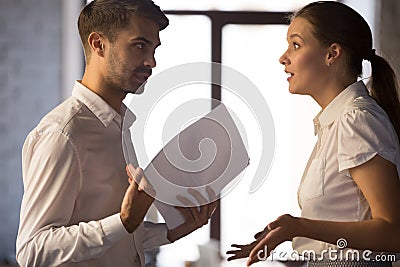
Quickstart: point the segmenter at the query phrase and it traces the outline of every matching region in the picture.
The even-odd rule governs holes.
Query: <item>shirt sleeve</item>
[[[22,164],[24,184],[24,194],[21,207],[20,224],[17,240],[17,260],[20,266],[57,266],[67,262],[79,262],[100,257],[115,243],[128,234],[122,224],[119,213],[98,221],[80,222],[77,226],[69,224],[80,189],[82,176],[79,157],[73,143],[65,133],[56,131],[52,132],[40,133],[34,131],[28,136],[23,148],[23,155]]]
[[[346,175],[350,176],[348,169],[361,165],[374,157],[374,156],[379,155],[394,164],[396,164],[396,147],[397,137],[388,117],[384,113],[372,112],[368,110],[356,109],[343,114],[338,129],[338,156],[339,170],[340,172],[345,171]]]
[[[148,250],[162,245],[169,244],[170,242],[167,238],[167,232],[168,230],[165,224],[161,223],[153,223],[148,221],[144,221],[144,239],[143,246],[144,250]]]

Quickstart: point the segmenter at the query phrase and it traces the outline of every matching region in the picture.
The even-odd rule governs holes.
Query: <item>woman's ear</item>
[[[92,32],[89,36],[88,38],[88,42],[93,54],[97,54],[98,56],[103,57],[104,56],[105,42],[105,41],[102,35],[96,32]]]
[[[336,61],[339,59],[342,53],[342,48],[340,44],[334,43],[330,45],[327,50],[326,60],[326,64],[327,66],[331,66]]]

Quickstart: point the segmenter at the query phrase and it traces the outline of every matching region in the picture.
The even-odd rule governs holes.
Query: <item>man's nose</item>
[[[148,67],[153,68],[156,66],[156,61],[154,55],[153,55],[149,57],[145,60],[144,65]]]

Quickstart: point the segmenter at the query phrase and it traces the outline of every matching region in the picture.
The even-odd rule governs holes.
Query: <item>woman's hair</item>
[[[396,76],[394,71],[385,59],[375,54],[375,50],[372,46],[372,34],[369,26],[362,16],[347,5],[333,1],[318,1],[307,5],[293,15],[292,19],[299,17],[307,20],[313,27],[313,32],[317,39],[324,45],[329,46],[334,43],[340,44],[347,53],[347,67],[354,77],[359,77],[362,73],[362,63],[363,59],[370,61],[372,70],[372,76],[370,82],[370,94],[385,111],[388,115],[396,131],[398,138],[400,138],[400,104],[397,90],[398,86]]]
[[[169,23],[168,19],[158,6],[151,0],[94,0],[83,8],[78,19],[78,28],[80,36],[85,52],[88,61],[90,54],[90,49],[87,40],[90,34],[96,31],[103,34],[112,42],[113,42],[120,31],[129,25],[130,14],[134,14],[141,15],[157,23],[160,29],[161,30],[167,27]]]

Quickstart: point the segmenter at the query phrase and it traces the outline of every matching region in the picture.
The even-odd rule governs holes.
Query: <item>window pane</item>
[[[232,67],[245,75],[258,87],[268,104],[273,117],[275,129],[275,155],[269,175],[263,185],[254,194],[249,194],[249,187],[258,165],[260,159],[262,148],[261,136],[254,118],[251,113],[244,108],[240,108],[241,100],[227,90],[222,90],[222,101],[235,112],[246,130],[249,147],[250,164],[245,174],[240,182],[222,201],[221,217],[222,221],[221,234],[221,247],[223,252],[229,249],[230,244],[239,243],[248,243],[256,233],[264,228],[267,224],[283,214],[288,213],[299,216],[299,209],[297,205],[297,190],[306,162],[316,140],[313,134],[313,118],[320,109],[309,97],[291,95],[288,91],[287,77],[284,71],[284,67],[278,63],[279,56],[287,49],[286,37],[287,25],[261,26],[229,25],[223,28],[223,64]],[[291,249],[291,243],[285,243],[280,249]]]
[[[171,67],[182,64],[192,62],[211,62],[211,24],[209,19],[204,16],[176,16],[168,15],[171,24],[164,30],[160,32],[161,45],[156,51],[155,57],[158,65],[153,69],[153,76]],[[148,116],[144,134],[137,137],[144,138],[144,143],[149,160],[162,148],[163,144],[162,137],[164,124],[169,115],[179,106],[190,100],[204,98],[209,99],[211,95],[211,85],[189,85],[176,88],[167,94],[162,96],[154,106],[150,114],[144,114],[144,118]],[[203,227],[188,237],[177,241],[175,243],[162,247],[158,256],[157,267],[178,267],[183,266],[183,261],[196,261],[199,255],[198,250],[198,245],[207,243],[209,240],[209,225]],[[143,94],[135,97],[141,100],[145,100],[147,96],[153,94],[151,88],[146,88]],[[147,166],[148,162],[138,155],[139,166]],[[139,116],[140,111],[132,110],[138,115],[138,119],[144,119],[143,116]],[[125,100],[129,103],[130,99]],[[167,90],[173,88],[164,88]]]
[[[170,67],[186,63],[195,62],[207,62],[211,61],[211,20],[206,16],[202,16],[198,15],[194,16],[190,15],[167,15],[170,21],[170,23],[168,27],[160,32],[160,37],[162,45],[157,49],[156,53],[157,65],[153,72],[155,74]]]
[[[183,64],[193,62],[207,62],[211,61],[211,23],[207,16],[179,16],[169,15],[170,24],[167,28],[160,32],[160,38],[162,45],[156,49],[155,57],[157,64],[153,71],[153,77],[159,73],[172,67]],[[188,86],[179,87],[167,94],[162,96],[154,106],[150,114],[140,114],[141,110],[133,110],[139,117],[144,116],[148,119],[144,135],[144,143],[149,161],[163,147],[162,138],[163,127],[169,114],[179,106],[192,99],[205,98],[210,98],[211,92],[211,86],[188,85]],[[135,97],[144,101],[154,93],[150,88],[146,88],[143,94]],[[144,161],[144,158],[138,155],[138,159],[140,166],[146,166],[149,162]],[[128,95],[124,101],[129,104],[133,95]],[[197,31],[192,31],[195,26]],[[167,90],[172,88],[164,88]],[[135,152],[140,153],[140,151]]]

